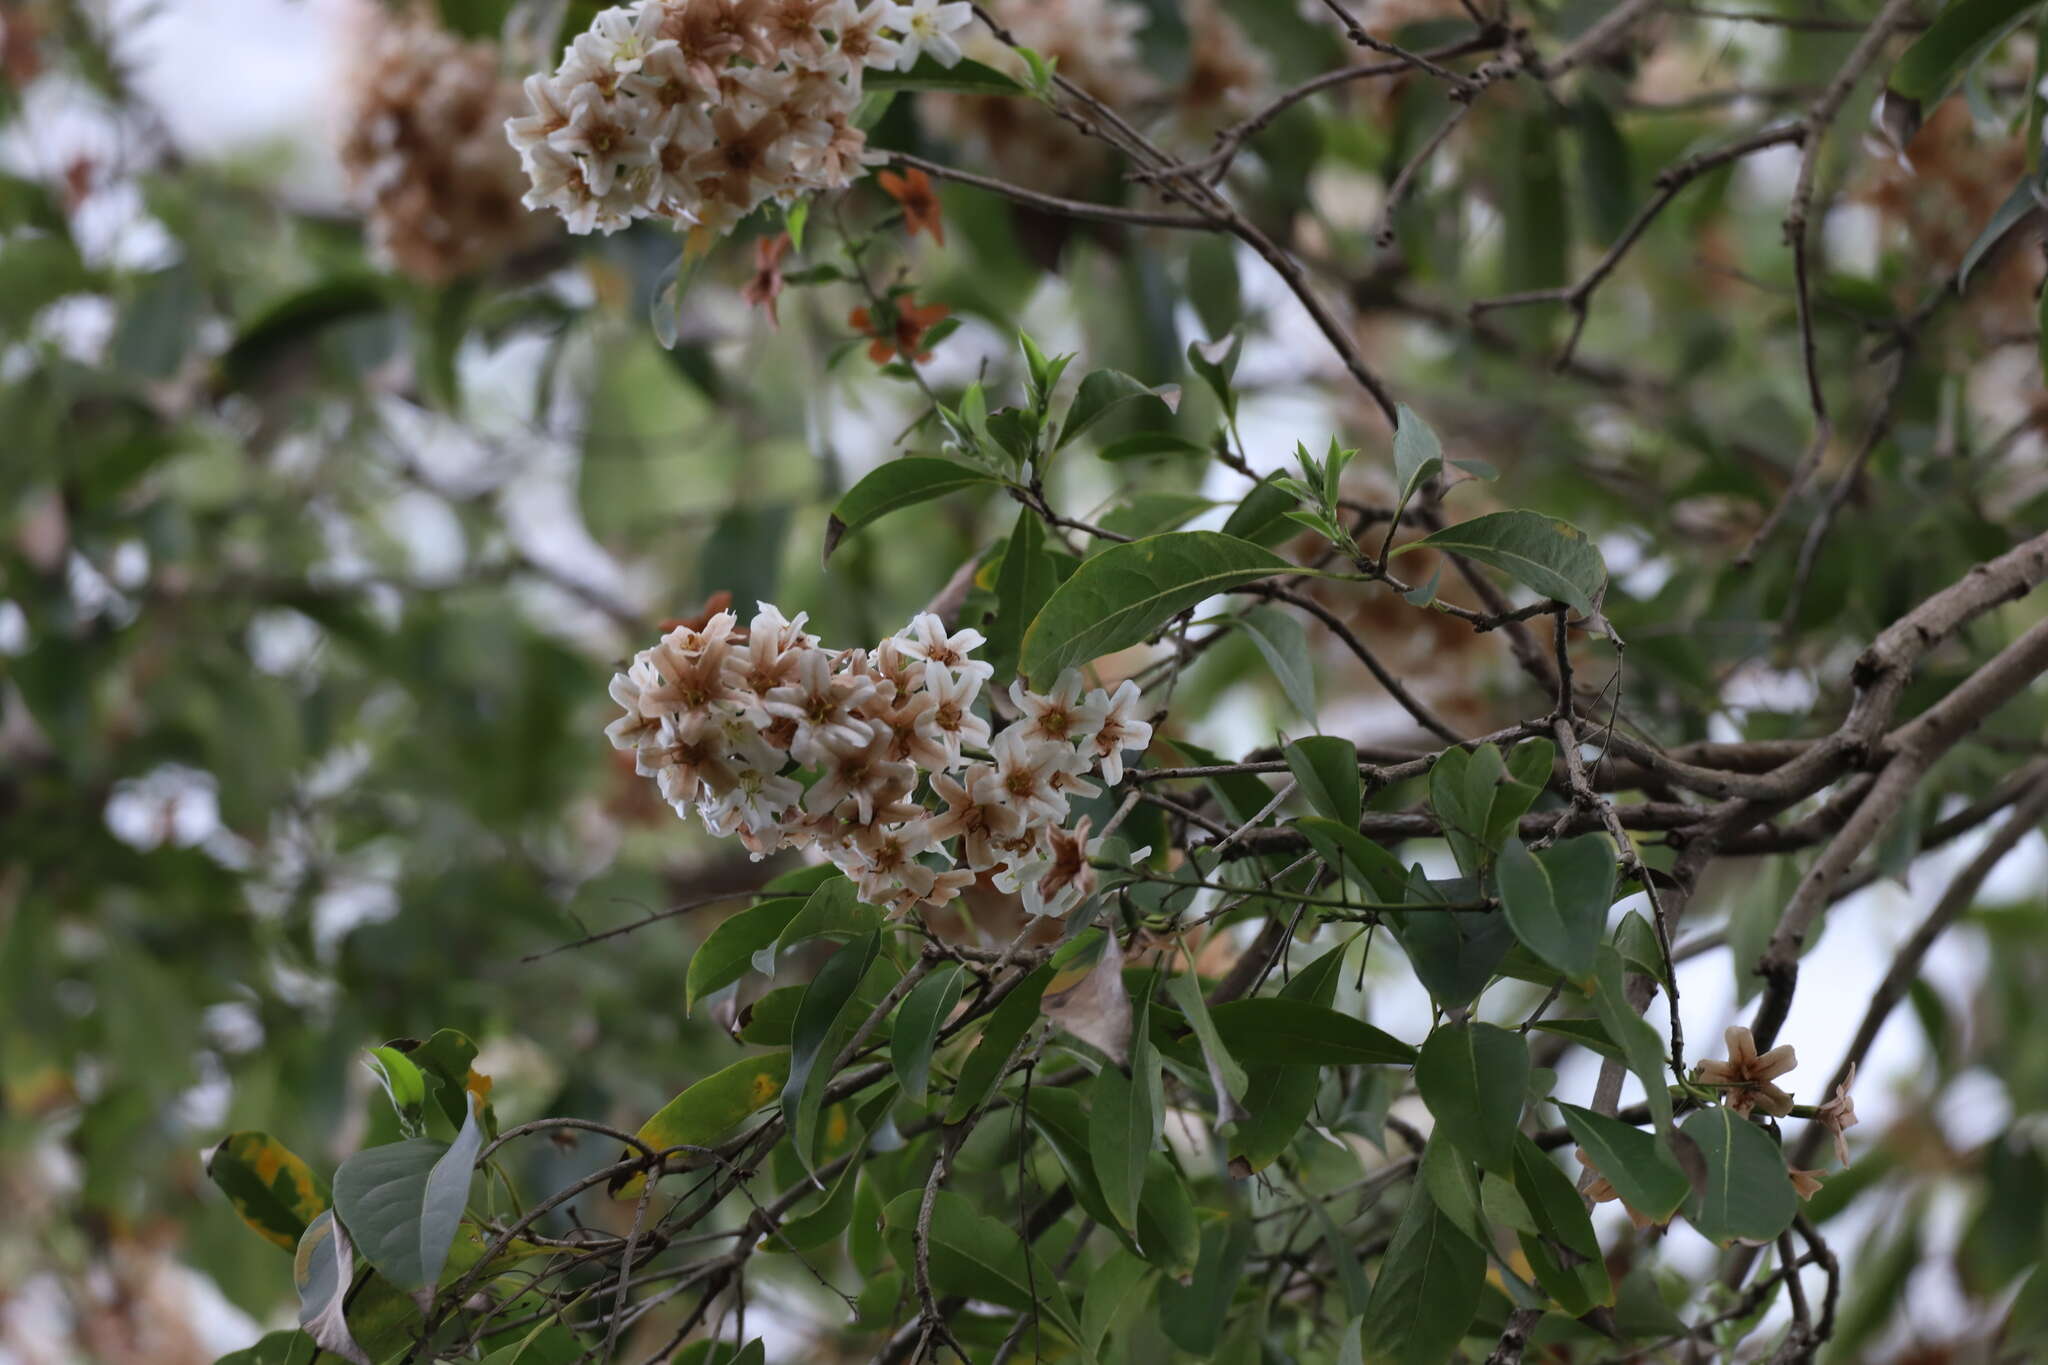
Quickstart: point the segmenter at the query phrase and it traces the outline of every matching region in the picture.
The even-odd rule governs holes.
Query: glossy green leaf
[[[1453,1009],[1470,1003],[1484,989],[1514,944],[1513,931],[1503,915],[1488,911],[1419,910],[1384,914],[1382,919],[1391,928],[1416,973],[1440,1006]],[[1446,895],[1426,879],[1412,875],[1405,899],[1418,903],[1445,903]]]
[[[1315,675],[1312,651],[1305,628],[1296,617],[1272,607],[1261,606],[1251,609],[1236,619],[1239,626],[1252,641],[1279,683],[1290,705],[1303,720],[1313,724],[1317,715]]]
[[[909,456],[888,462],[869,472],[840,498],[826,524],[823,553],[828,559],[844,536],[894,511],[965,489],[997,483],[993,474],[954,461],[930,457]]]
[[[1439,1026],[1424,1043],[1415,1067],[1415,1081],[1440,1130],[1466,1155],[1486,1169],[1505,1174],[1510,1170],[1513,1144],[1524,1103],[1530,1064],[1526,1042],[1520,1035],[1488,1024],[1470,1022]]]
[[[1004,997],[988,1017],[977,1043],[961,1065],[958,1083],[945,1115],[947,1123],[958,1123],[985,1104],[1005,1080],[1011,1057],[1039,1017],[1040,1002],[1055,971],[1049,963],[1035,970]]]
[[[1223,1044],[1243,1063],[1253,1066],[1276,1064],[1323,1065],[1409,1065],[1417,1059],[1416,1049],[1360,1019],[1302,999],[1274,996],[1226,1002],[1211,1009],[1211,1016]]]
[[[1099,369],[1084,377],[1068,410],[1054,446],[1055,450],[1063,448],[1103,417],[1120,406],[1142,399],[1163,403],[1169,411],[1178,406],[1179,390],[1175,386],[1157,390],[1115,369]]]
[[[811,1167],[824,1088],[830,1081],[831,1064],[859,1022],[853,1005],[856,992],[880,948],[880,931],[874,931],[843,946],[820,968],[800,1004],[792,1033],[789,1076],[782,1090],[781,1108],[795,1151],[807,1171]]]
[[[1558,1104],[1573,1139],[1601,1176],[1607,1179],[1626,1206],[1660,1223],[1668,1218],[1691,1192],[1682,1170],[1654,1136],[1618,1120],[1575,1105]]]
[[[475,1092],[482,1101],[487,1132],[491,1130],[492,1116],[485,1086],[480,1093],[472,1090],[473,1064],[478,1053],[476,1043],[463,1032],[453,1029],[439,1029],[424,1041],[409,1038],[394,1040],[386,1045],[403,1053],[431,1082],[435,1100],[444,1115],[455,1128],[460,1128],[466,1117],[468,1095]]]
[[[635,1136],[656,1153],[679,1148],[708,1147],[752,1114],[777,1100],[791,1075],[791,1054],[785,1050],[739,1060],[688,1087],[648,1119]],[[636,1175],[612,1188],[612,1193],[625,1198],[637,1197],[644,1177]]]
[[[1205,455],[1210,453],[1209,447],[1171,432],[1139,432],[1120,438],[1105,445],[1097,453],[1105,461],[1114,462],[1174,456]]]
[[[397,1115],[401,1132],[407,1137],[424,1136],[426,1081],[418,1067],[404,1054],[388,1046],[368,1049],[365,1055],[366,1064],[378,1079]]]
[[[1425,546],[1473,559],[1499,569],[1545,597],[1563,602],[1582,615],[1591,613],[1607,579],[1603,556],[1581,530],[1567,522],[1529,511],[1513,510],[1480,515],[1396,549],[1396,555]]]
[[[911,990],[897,1011],[891,1049],[892,1064],[906,1098],[918,1103],[925,1102],[932,1055],[939,1032],[956,1007],[966,980],[965,970],[960,963],[948,962],[937,967]]]
[[[1261,546],[1269,546],[1293,533],[1287,516],[1297,505],[1297,498],[1276,482],[1281,476],[1276,473],[1267,477],[1248,491],[1224,523],[1222,534]]]
[[[1623,1052],[1608,1034],[1605,1028],[1597,1019],[1545,1019],[1534,1025],[1535,1030],[1565,1038],[1602,1056],[1626,1061]]]
[[[1513,1185],[1539,1230],[1539,1236],[1524,1235],[1523,1248],[1543,1288],[1573,1316],[1581,1316],[1595,1307],[1611,1304],[1614,1291],[1601,1258],[1600,1248],[1584,1204],[1569,1177],[1526,1135],[1516,1134],[1512,1161]]]
[[[1365,1358],[1400,1365],[1442,1365],[1451,1355],[1478,1312],[1486,1271],[1486,1254],[1441,1211],[1422,1183],[1411,1185],[1409,1200],[1381,1262],[1364,1317]]]
[[[1027,88],[1003,73],[977,61],[962,58],[951,66],[944,66],[929,54],[923,54],[908,71],[871,68],[863,72],[863,89],[870,92],[891,91],[942,92],[975,95],[1009,96],[1029,94]]]
[[[1253,1244],[1252,1227],[1246,1218],[1213,1221],[1202,1231],[1200,1256],[1193,1277],[1186,1285],[1171,1279],[1162,1280],[1156,1292],[1160,1326],[1174,1344],[1200,1358],[1209,1358],[1216,1350],[1236,1292],[1242,1281],[1242,1269]]]
[[[1428,423],[1403,403],[1397,407],[1397,421],[1393,450],[1399,506],[1405,507],[1420,487],[1440,472],[1443,465],[1443,453],[1439,439]]]
[[[1669,1140],[1673,1130],[1673,1111],[1662,1041],[1657,1034],[1627,1002],[1622,959],[1612,947],[1604,945],[1597,949],[1593,998],[1596,1014],[1609,1037],[1620,1047],[1627,1064],[1645,1086],[1647,1100],[1660,1135]]]
[[[894,1086],[883,1086],[880,1092],[862,1103],[851,1119],[847,1137],[848,1159],[821,1201],[805,1212],[788,1217],[760,1244],[761,1251],[779,1253],[800,1252],[824,1245],[844,1232],[852,1218],[860,1173],[865,1161],[868,1137],[897,1100],[899,1092]]]
[[[1781,1149],[1761,1128],[1722,1104],[1703,1108],[1688,1116],[1679,1131],[1696,1142],[1705,1167],[1704,1185],[1686,1205],[1686,1217],[1701,1234],[1722,1246],[1738,1240],[1753,1244],[1768,1243],[1789,1227],[1798,1209],[1798,1197],[1790,1181]]]
[[[1021,672],[1035,681],[1048,684],[1061,670],[1145,641],[1178,614],[1220,591],[1291,569],[1289,562],[1255,545],[1213,532],[1184,530],[1116,546],[1089,559],[1055,591],[1028,628],[1022,642]]]
[[[1317,816],[1300,818],[1292,822],[1292,827],[1305,836],[1330,868],[1349,880],[1362,882],[1380,904],[1404,904],[1408,873],[1398,859],[1383,846],[1365,837],[1351,824]]]
[[[820,882],[777,937],[772,949],[758,949],[753,958],[754,969],[765,974],[772,974],[779,956],[793,946],[819,938],[829,938],[848,942],[877,931],[883,922],[880,910],[859,900],[856,887],[845,876],[835,876]]]
[[[300,1244],[308,1225],[329,1207],[329,1195],[307,1163],[267,1133],[254,1130],[230,1133],[210,1152],[205,1166],[208,1177],[221,1189],[245,1223],[260,1235],[289,1252]]]
[[[454,1145],[418,1137],[357,1152],[340,1166],[334,1180],[334,1208],[365,1258],[394,1286],[411,1292],[437,1283],[467,1202],[470,1177],[484,1138],[474,1102]]]
[[[1539,854],[1531,854],[1519,837],[1509,837],[1502,847],[1495,869],[1503,909],[1520,942],[1538,957],[1576,982],[1591,975],[1604,933],[1614,885],[1614,849],[1608,836],[1596,832],[1557,842]]]
[[[1015,675],[1025,631],[1058,587],[1058,576],[1046,549],[1044,524],[1036,512],[1027,507],[1021,510],[1009,538],[996,577],[996,612],[988,619],[988,642],[982,653],[1001,678]]]
[[[1193,1030],[1200,1046],[1212,1089],[1217,1091],[1219,1130],[1227,1132],[1240,1113],[1238,1103],[1246,1093],[1248,1078],[1245,1069],[1224,1044],[1203,995],[1200,981],[1194,974],[1191,960],[1188,973],[1174,976],[1167,984],[1168,992]]]
[[[960,1295],[1022,1311],[1038,1304],[1045,1322],[1078,1343],[1082,1332],[1058,1277],[1035,1252],[1028,1252],[1016,1232],[1006,1223],[978,1212],[967,1198],[942,1189],[934,1198],[930,1227],[929,1271],[932,1288],[939,1295]],[[889,1202],[883,1212],[884,1235],[893,1257],[908,1277],[917,1263],[915,1235],[924,1193],[920,1188],[906,1191]]]
[[[1148,1162],[1158,1142],[1163,1117],[1157,1100],[1159,1062],[1148,1033],[1149,996],[1142,993],[1134,1003],[1131,1052],[1129,1068],[1105,1067],[1096,1079],[1089,1128],[1089,1151],[1105,1204],[1118,1225],[1134,1230]]]
[[[1263,1065],[1252,1069],[1244,1098],[1245,1116],[1228,1137],[1233,1165],[1251,1173],[1265,1168],[1293,1143],[1312,1111],[1324,1075],[1319,1065]],[[1281,997],[1327,1007],[1332,999],[1350,941],[1338,945],[1293,975],[1280,990]]]
[[[1362,816],[1363,796],[1356,746],[1349,740],[1338,736],[1318,735],[1293,741],[1282,752],[1301,791],[1317,815],[1332,822],[1346,833],[1355,831]]]
[[[1887,80],[1888,90],[1929,107],[1943,96],[1961,75],[2039,4],[2039,0],[1953,0],[1899,58]]]
[[[803,897],[786,896],[769,899],[737,912],[718,924],[691,956],[685,975],[685,1014],[692,1012],[696,1003],[742,978],[754,963],[756,954],[773,947],[805,904]]]
[[[1126,1253],[1114,1251],[1085,1277],[1081,1315],[1082,1347],[1089,1353],[1098,1355],[1114,1324],[1122,1317],[1153,1274],[1153,1268],[1144,1261]]]

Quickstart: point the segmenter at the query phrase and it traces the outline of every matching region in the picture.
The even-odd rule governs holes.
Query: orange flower
[[[882,302],[877,315],[865,307],[853,309],[848,322],[859,333],[872,339],[867,353],[876,364],[885,364],[898,355],[917,364],[930,358],[930,351],[920,349],[925,334],[933,324],[950,315],[945,305],[915,305],[908,295]]]
[[[742,297],[751,307],[764,307],[773,326],[779,328],[778,298],[784,287],[781,262],[791,246],[791,238],[786,232],[756,240],[754,250],[756,273],[742,289]]]
[[[900,175],[892,171],[883,171],[876,177],[883,189],[901,205],[907,235],[914,236],[921,229],[927,230],[937,243],[943,247],[945,241],[941,206],[935,190],[925,172],[912,167]]]

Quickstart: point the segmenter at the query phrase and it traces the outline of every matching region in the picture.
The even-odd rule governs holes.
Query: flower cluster
[[[518,209],[524,182],[519,163],[497,131],[501,119],[518,108],[518,88],[500,76],[498,48],[489,42],[467,42],[421,17],[392,18],[379,6],[365,6],[346,75],[340,156],[352,190],[365,206],[373,249],[380,258],[411,277],[436,284],[492,265],[546,238],[549,224]]]
[[[1091,841],[1087,817],[1068,827],[1071,800],[1099,793],[1090,776],[1120,783],[1125,753],[1148,746],[1152,727],[1139,717],[1137,685],[1088,691],[1072,669],[1043,695],[1014,682],[1008,694],[1018,717],[997,731],[975,706],[994,667],[970,656],[983,637],[971,628],[953,634],[936,615],[922,614],[873,649],[833,650],[765,602],[744,631],[730,611],[673,630],[612,680],[611,695],[626,711],[606,729],[614,747],[634,752],[638,772],[653,778],[680,815],[695,810],[711,833],[738,837],[757,858],[781,848],[812,847],[854,880],[862,900],[897,910],[942,906],[984,875],[1036,915],[1063,915],[1093,893],[1100,838]]]
[[[605,10],[570,45],[554,74],[529,76],[524,87],[532,111],[505,124],[533,186],[524,201],[529,208],[555,207],[574,233],[613,232],[640,218],[658,216],[720,234],[770,198],[786,203],[812,192],[846,186],[863,162],[866,135],[854,123],[865,69],[909,68],[923,52],[948,65],[959,59],[952,33],[972,18],[966,3],[829,0],[642,0]]]

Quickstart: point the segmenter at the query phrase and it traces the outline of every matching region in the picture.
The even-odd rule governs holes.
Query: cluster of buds
[[[764,602],[744,631],[730,611],[672,631],[612,680],[610,693],[626,712],[606,729],[614,747],[628,751],[681,816],[694,810],[713,835],[738,837],[756,858],[783,848],[813,848],[854,880],[863,901],[899,911],[943,906],[984,875],[1035,915],[1065,915],[1094,892],[1100,837],[1091,841],[1087,817],[1068,825],[1071,800],[1099,794],[1090,776],[1121,783],[1124,753],[1146,748],[1153,730],[1140,716],[1137,684],[1087,691],[1079,673],[1070,669],[1043,695],[1014,682],[1008,692],[1018,717],[997,730],[975,708],[994,667],[970,656],[983,637],[971,628],[951,633],[937,615],[923,614],[873,649],[834,650]]]
[[[969,5],[842,0],[641,0],[602,11],[573,41],[553,75],[532,75],[524,85],[531,112],[505,124],[531,181],[526,206],[557,209],[573,233],[613,232],[642,217],[660,217],[720,234],[770,198],[787,204],[812,192],[846,186],[862,165],[866,136],[854,123],[865,69],[907,67],[922,53],[958,61],[958,49],[947,34],[972,17]]]

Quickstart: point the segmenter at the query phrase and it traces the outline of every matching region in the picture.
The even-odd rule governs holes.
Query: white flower
[[[940,65],[951,68],[961,60],[962,50],[951,35],[972,22],[974,9],[966,0],[913,0],[908,4],[894,3],[887,6],[883,22],[902,35],[895,69],[905,72],[914,66],[919,55],[928,52]]]
[[[645,5],[632,8],[612,8],[599,13],[586,33],[579,35],[571,48],[588,47],[592,57],[605,63],[618,75],[630,75],[640,71],[646,58],[655,50],[677,48],[674,39],[660,39],[659,32],[663,11],[661,5]]]
[[[901,45],[884,32],[889,11],[899,7],[885,0],[881,0],[862,9],[852,0],[838,0],[823,25],[835,34],[835,54],[848,65],[857,91],[862,68],[896,69],[900,61]]]
[[[614,674],[608,689],[610,697],[626,711],[606,726],[605,734],[615,749],[634,751],[636,772],[642,776],[653,776],[656,769],[648,763],[647,754],[657,735],[659,722],[642,712],[639,705],[641,688],[627,673]]]
[[[770,715],[795,722],[795,731],[788,748],[798,762],[815,766],[824,763],[837,753],[865,749],[873,735],[872,727],[855,713],[875,695],[875,681],[857,675],[832,673],[830,655],[815,649],[800,656],[794,682],[769,690],[762,705]]]
[[[1038,694],[1024,688],[1021,679],[1013,682],[1009,695],[1022,717],[1020,722],[1032,738],[1065,744],[1086,744],[1100,731],[1106,706],[1082,699],[1083,680],[1078,670],[1069,668],[1060,675],[1050,693]]]
[[[1059,823],[1067,816],[1067,800],[1056,785],[1064,777],[1066,764],[1074,752],[1070,745],[1039,742],[1026,735],[1022,726],[1012,725],[996,736],[991,749],[1002,800],[1029,822],[1045,821]]]
[[[936,699],[931,722],[947,755],[946,770],[955,770],[964,763],[963,749],[987,749],[991,731],[988,721],[977,715],[971,709],[982,682],[981,675],[971,672],[955,672],[942,664],[926,663],[924,675],[926,693]]]
[[[1071,831],[1054,828],[1042,829],[1036,847],[999,870],[993,879],[1000,890],[1022,895],[1025,911],[1032,916],[1059,916],[1067,914],[1095,891],[1097,876],[1091,860],[1099,853],[1103,840],[1088,841],[1090,820],[1084,816]]]
[[[568,89],[547,76],[536,73],[527,77],[522,85],[531,113],[509,118],[505,124],[508,139],[524,160],[530,150],[569,123],[571,102],[567,97]]]
[[[993,676],[994,665],[966,657],[984,642],[983,634],[970,628],[949,635],[943,621],[934,613],[919,613],[897,636],[903,653],[912,658],[945,666],[963,674],[971,674],[983,681]]]
[[[1148,747],[1152,737],[1152,725],[1139,717],[1140,689],[1134,681],[1125,679],[1112,694],[1098,689],[1088,697],[1089,706],[1098,708],[1101,716],[1100,728],[1082,751],[1093,754],[1105,781],[1114,786],[1122,781],[1124,770],[1122,753],[1127,750],[1142,752]]]
[[[549,135],[549,144],[557,150],[577,155],[582,164],[584,178],[594,196],[608,195],[620,175],[640,166],[651,168],[657,163],[656,133],[641,123],[634,107],[603,98],[588,90],[581,92],[566,126]]]

